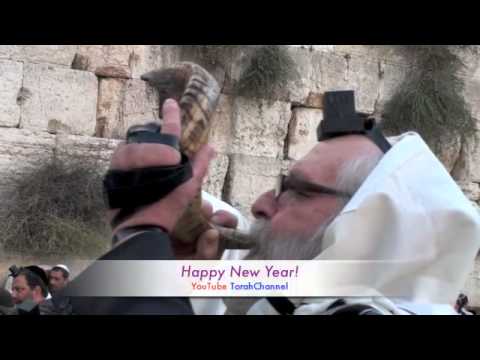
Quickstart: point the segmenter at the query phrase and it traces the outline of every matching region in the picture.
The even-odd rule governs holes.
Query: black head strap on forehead
[[[317,130],[318,140],[322,141],[342,136],[358,134],[366,136],[370,139],[385,153],[392,147],[382,133],[376,124],[375,120],[366,114],[356,112],[355,107],[354,91],[337,91],[335,92],[326,92],[324,95],[324,118]]]

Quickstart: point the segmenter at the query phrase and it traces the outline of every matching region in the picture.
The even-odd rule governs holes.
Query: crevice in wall
[[[230,154],[227,155],[228,159],[227,170],[224,180],[221,197],[223,201],[224,201],[230,204],[231,202],[231,181],[233,177],[232,172],[232,168],[233,156]]]
[[[453,177],[455,181],[462,181],[464,176],[461,175],[464,171],[467,165],[464,157],[465,153],[465,147],[466,145],[464,140],[461,140],[461,144],[458,156],[453,165],[450,173],[452,177]]]
[[[95,123],[94,136],[96,137],[103,138],[105,130],[107,120],[106,117],[99,117],[100,98],[101,91],[100,93],[102,78],[97,77],[97,98]]]
[[[293,132],[295,131],[296,123],[295,109],[300,107],[296,105],[292,105],[291,108],[291,113],[289,123],[288,123],[286,135],[284,139],[283,154],[283,159],[281,160],[292,160],[289,158],[290,146],[290,141],[292,137]]]
[[[84,55],[78,54],[80,53],[75,53],[75,54],[70,67],[73,70],[87,71],[89,67],[90,61],[88,57]]]
[[[16,127],[20,129],[21,127],[22,129],[23,113],[23,106],[25,98],[22,98],[22,100],[20,104],[19,105],[19,116],[18,123]],[[25,68],[25,63],[24,61],[20,61],[20,62],[22,65],[22,71],[21,86],[19,90],[19,94],[18,96],[23,95],[23,94],[22,90],[26,88],[24,88]],[[17,102],[17,104],[19,100],[17,96]]]
[[[351,55],[349,54],[345,54],[344,57],[346,64],[345,72],[344,76],[344,80],[347,81],[349,80],[350,74],[350,67]]]
[[[127,90],[128,82],[126,79],[123,83],[121,90],[121,96],[120,105],[118,109],[118,121],[120,129],[124,129],[126,132],[125,125],[126,127],[125,120],[125,102]],[[119,134],[115,134],[118,135],[113,138],[120,138]]]
[[[127,83],[128,79],[108,78],[98,77],[97,99],[96,116],[96,121],[94,137],[105,138],[120,139],[120,134],[125,127],[124,120],[124,110],[126,93]],[[119,99],[115,114],[112,119],[108,119],[107,116],[99,116],[101,112],[100,106],[102,105],[101,90],[102,82],[111,80],[120,81],[122,85],[120,90]],[[111,130],[111,136],[108,136],[107,130]]]
[[[378,77],[379,81],[376,99],[375,100],[373,108],[373,114],[372,114],[377,121],[381,121],[381,115],[383,111],[383,106],[382,99],[384,86],[385,76],[385,68],[384,70],[385,63],[381,60],[380,59],[377,63],[378,67]]]
[[[135,49],[134,49],[130,52],[128,60],[128,67],[130,71],[130,75],[133,79],[133,75],[135,66],[137,66],[140,60],[141,59],[139,55],[135,53]]]

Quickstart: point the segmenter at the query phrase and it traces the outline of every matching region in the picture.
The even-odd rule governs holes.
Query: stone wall
[[[37,159],[66,149],[80,153],[90,154],[98,147],[106,163],[112,150],[130,125],[158,117],[158,106],[155,94],[140,78],[142,74],[155,68],[168,66],[180,60],[182,50],[177,46],[147,45],[1,45],[0,50],[0,185],[0,190],[8,186],[11,178],[25,167],[35,164]],[[296,63],[300,77],[272,94],[274,101],[235,97],[231,91],[246,63],[245,55],[230,63],[209,68],[222,86],[222,94],[212,130],[211,142],[220,154],[212,164],[205,190],[231,203],[249,217],[249,207],[258,195],[272,187],[277,176],[290,166],[291,161],[301,158],[316,142],[316,129],[322,118],[320,95],[323,91],[352,89],[357,92],[357,110],[378,114],[404,76],[410,64],[389,46],[337,45],[289,45],[288,51]],[[480,151],[475,144],[458,143],[445,151],[440,158],[470,199],[474,202],[480,201]],[[476,119],[480,119],[480,55],[466,51],[461,55],[467,65],[463,74],[466,80],[465,96]]]

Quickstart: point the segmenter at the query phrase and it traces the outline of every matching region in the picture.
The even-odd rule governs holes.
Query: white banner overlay
[[[112,297],[276,297],[280,296],[291,297],[325,297],[390,296],[402,297],[411,295],[416,289],[411,289],[401,281],[397,282],[395,276],[406,273],[416,267],[413,262],[372,261],[313,261],[100,261],[96,262],[74,280],[68,295],[75,296]],[[437,284],[439,294],[448,289],[448,284]]]

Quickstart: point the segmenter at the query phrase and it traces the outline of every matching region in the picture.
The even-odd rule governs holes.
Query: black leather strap
[[[280,315],[293,315],[295,311],[296,307],[295,306],[288,298],[282,297],[270,297],[266,299],[275,309]]]
[[[127,133],[127,144],[138,143],[151,143],[162,144],[170,146],[178,150],[180,149],[179,144],[179,140],[176,136],[169,134],[162,134],[160,125],[156,123],[150,123],[143,125],[137,125],[130,127]]]
[[[363,123],[358,120],[356,122],[348,123],[343,126],[336,124],[333,127],[330,123],[323,121],[318,128],[318,140],[321,141],[343,136],[352,135],[364,135],[377,145],[384,153],[388,152],[391,148],[391,145],[384,136],[376,124],[374,119],[364,118]],[[363,114],[358,114],[358,119],[362,118]]]
[[[113,209],[120,209],[119,213],[114,218],[111,225],[114,228],[131,216],[142,207],[153,204],[166,196],[179,186],[192,178],[192,170],[191,165],[187,156],[181,153],[181,164],[174,166],[153,167],[134,169],[126,171],[120,170],[109,170],[106,175],[103,182],[104,188],[104,197],[108,208]],[[179,138],[170,134],[162,134],[160,124],[154,123],[149,123],[142,125],[131,126],[127,132],[127,144],[142,143],[151,143],[167,145],[179,150]]]
[[[166,145],[174,148],[179,151],[179,140],[176,136],[168,134],[159,134],[148,132],[140,132],[142,133],[137,133],[129,138],[127,142],[128,144],[135,143],[153,143]]]
[[[104,193],[107,206],[111,209],[117,209],[134,208],[149,205],[161,199],[192,177],[192,168],[188,158],[182,153],[182,160],[180,165],[174,166],[145,168],[127,171],[117,170],[109,170],[104,179]]]
[[[382,315],[378,310],[370,306],[362,304],[350,304],[352,305],[348,305],[342,306],[332,312],[330,315],[337,316],[353,316],[376,315]]]
[[[331,310],[338,307],[344,306],[346,305],[346,301],[342,299],[339,299],[337,300],[327,307],[327,311]]]
[[[391,148],[392,147],[391,145],[384,136],[380,130],[376,125],[372,130],[368,131],[366,131],[365,135],[373,141],[384,153],[388,152]]]

